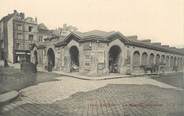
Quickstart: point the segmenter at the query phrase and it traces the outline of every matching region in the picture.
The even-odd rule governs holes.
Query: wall
[[[156,61],[156,55],[159,54],[160,58],[159,62],[164,61],[162,62],[167,62],[162,57],[164,55],[166,60],[167,55],[169,57],[169,61],[167,63],[167,67],[164,70],[167,72],[171,72],[173,67],[170,66],[170,59],[172,55],[174,60],[174,58],[175,58],[180,61],[175,63],[179,66],[180,66],[179,71],[183,68],[181,64],[180,62],[184,62],[184,57],[180,55],[173,54],[154,50],[143,48],[138,47],[134,46],[124,45],[124,43],[117,38],[118,39],[116,39],[109,43],[105,43],[89,42],[80,43],[73,39],[70,40],[66,46],[56,47],[54,47],[54,42],[49,42],[45,44],[46,48],[44,49],[38,49],[39,59],[39,66],[41,66],[44,68],[48,65],[47,56],[47,52],[49,48],[52,48],[55,54],[55,65],[54,70],[62,71],[66,72],[70,72],[70,62],[71,64],[70,58],[71,60],[69,51],[72,46],[76,46],[78,48],[79,52],[79,62],[80,64],[79,71],[81,74],[93,76],[94,75],[102,76],[103,75],[108,75],[109,73],[109,51],[112,46],[119,46],[121,50],[121,59],[119,63],[120,67],[120,74],[135,74],[144,73],[143,69],[140,68],[141,65],[146,64],[150,65],[149,61],[150,55],[151,54],[153,53],[155,57],[154,56],[153,63],[157,62]],[[133,65],[133,52],[138,51],[140,55],[139,61],[138,65]],[[147,53],[147,58],[144,57],[144,62],[142,58],[142,53]]]
[[[145,51],[148,55],[147,61],[149,65],[149,61],[150,55],[152,52],[154,55],[154,65],[156,62],[156,55],[159,54],[160,56],[159,62],[161,62],[161,58],[164,54],[166,60],[167,55],[169,58],[169,63],[167,63],[165,70],[165,71],[169,72],[173,70],[171,69],[174,68],[170,66],[170,61],[171,55],[174,59],[176,56],[176,59],[181,59],[183,56],[175,54],[173,54],[165,52],[153,50],[144,48],[142,48],[134,46],[128,46],[128,48],[131,52],[131,72],[136,73],[140,73],[144,72],[138,67],[136,69],[133,65],[133,54],[136,50],[137,51],[140,53],[140,65],[142,65],[142,55]],[[182,70],[182,66],[180,64],[180,67],[178,63],[177,65],[179,66],[179,70]],[[166,63],[165,61],[164,59],[164,63]]]
[[[3,54],[2,53],[4,46],[3,32],[3,22],[0,22],[0,60],[3,60],[1,59]]]
[[[25,48],[27,50],[29,50],[29,44],[30,44],[37,40],[38,39],[37,34],[38,30],[38,26],[36,24],[26,23],[24,25],[24,34]],[[33,41],[29,40],[29,35],[33,35]],[[29,32],[29,26],[33,27],[32,28],[32,30],[33,31]]]
[[[14,45],[13,41],[14,43],[13,36],[13,18],[9,20],[7,24],[7,35],[8,39],[7,37],[8,41],[8,61],[12,63],[13,63],[14,57],[14,50],[13,52],[14,48],[13,50]]]

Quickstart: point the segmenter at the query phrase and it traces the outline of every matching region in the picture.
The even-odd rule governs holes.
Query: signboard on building
[[[103,50],[98,50],[96,53],[98,61],[98,63],[104,63],[105,59],[105,54]]]
[[[90,42],[86,42],[88,43],[84,43],[83,48],[83,50],[86,50],[84,51],[88,50],[92,50],[92,43]]]

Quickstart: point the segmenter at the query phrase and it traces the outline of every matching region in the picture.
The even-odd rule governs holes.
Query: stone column
[[[139,58],[140,62],[139,60],[141,66],[142,64],[142,52],[138,52],[140,53],[140,60]]]
[[[133,71],[133,52],[131,52],[130,57],[130,69],[132,73]]]

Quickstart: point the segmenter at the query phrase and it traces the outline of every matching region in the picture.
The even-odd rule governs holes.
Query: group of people
[[[118,73],[119,71],[118,64],[116,63],[111,63],[109,66],[110,72],[113,73]]]

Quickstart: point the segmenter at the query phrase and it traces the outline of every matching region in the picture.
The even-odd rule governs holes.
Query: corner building
[[[84,75],[95,76],[108,75],[111,73],[129,74],[150,73],[167,72],[178,71],[182,71],[184,66],[184,53],[178,49],[167,46],[162,45],[159,43],[153,43],[149,40],[137,40],[137,36],[125,36],[119,32],[107,32],[96,30],[88,32],[83,33],[77,32],[72,32],[67,36],[63,38],[59,37],[52,37],[47,41],[33,45],[31,49],[31,61],[34,63],[36,60],[38,62],[38,66],[46,70],[50,71],[54,70],[66,72],[78,72]],[[148,70],[153,69],[155,70]]]

